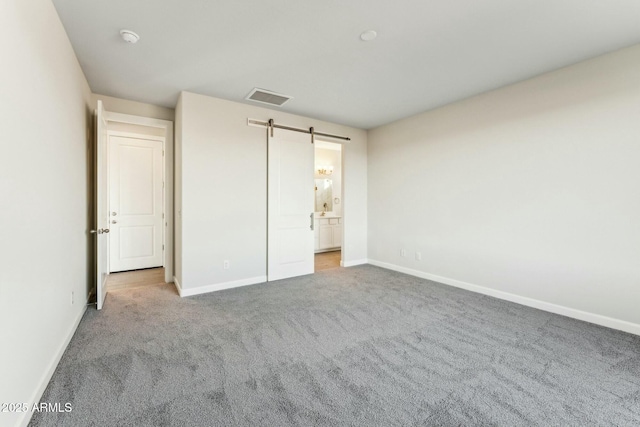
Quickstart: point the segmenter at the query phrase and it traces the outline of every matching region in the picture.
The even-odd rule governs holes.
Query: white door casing
[[[109,231],[107,179],[107,123],[105,117],[105,113],[102,102],[98,100],[96,112],[96,129],[95,164],[95,223],[96,229],[91,231],[96,235],[96,287],[97,309],[102,309],[106,296],[106,282],[108,274],[108,235]]]
[[[173,199],[174,191],[173,187],[174,159],[174,141],[173,122],[165,120],[119,113],[110,111],[105,111],[105,116],[109,126],[108,133],[115,133],[120,131],[111,130],[111,124],[140,126],[154,130],[151,134],[143,133],[144,136],[151,135],[155,135],[158,130],[163,134],[164,142],[164,155],[163,159],[164,163],[164,216],[164,258],[165,282],[172,282],[174,275],[173,237],[174,229],[174,206]]]
[[[163,139],[139,135],[129,135],[110,132],[108,141],[109,149],[109,217],[111,230],[109,240],[109,271],[114,272],[163,266],[163,244],[164,236],[163,203]]]
[[[286,130],[276,130],[275,137],[268,136],[268,250],[267,275],[269,281],[314,273],[314,233],[313,229],[314,215],[314,150],[310,135]]]

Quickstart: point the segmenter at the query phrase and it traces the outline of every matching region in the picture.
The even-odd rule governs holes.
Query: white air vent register
[[[270,91],[258,88],[254,88],[247,96],[245,99],[256,102],[273,106],[281,106],[293,98],[290,96],[280,94]]]

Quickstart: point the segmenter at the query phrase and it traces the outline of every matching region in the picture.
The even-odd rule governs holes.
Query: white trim
[[[531,298],[493,289],[486,287],[436,275],[404,267],[389,263],[368,259],[369,264],[380,267],[414,276],[486,295],[553,313],[576,319],[619,330],[640,336],[640,325],[630,322],[580,310]]]
[[[171,121],[127,114],[105,111],[104,117],[106,121],[116,122],[165,129],[165,154],[164,158],[165,180],[165,203],[164,208],[166,228],[165,239],[164,264],[165,272],[165,282],[170,282],[173,276],[174,268],[174,164],[174,123]]]
[[[368,259],[358,259],[360,260],[346,261],[346,262],[341,260],[340,265],[343,267],[349,267],[366,264],[370,262],[369,261]]]
[[[150,135],[142,133],[134,132],[129,132],[113,130],[107,130],[107,135],[112,135],[114,136],[125,137],[148,140],[159,141],[163,142],[163,149],[165,149],[166,139],[165,137],[161,136]]]
[[[105,120],[110,121],[145,126],[168,129],[169,128],[173,129],[173,122],[166,120],[126,114],[108,111],[105,111]]]
[[[265,275],[256,277],[227,282],[220,283],[185,289],[175,282],[179,288],[180,297],[185,297],[228,289],[262,283],[266,283],[267,279]]]
[[[267,120],[248,118],[247,119],[247,126],[252,127],[257,127],[265,129],[269,129],[266,126],[255,123],[253,122],[258,121],[267,121]]]
[[[182,288],[178,280],[174,275],[173,277],[173,282],[176,289],[178,293],[181,297],[183,296],[182,293]]]
[[[87,307],[86,304],[73,323],[61,345],[58,349],[45,372],[41,378],[40,383],[29,401],[30,409],[34,404],[39,402],[55,371],[63,355],[76,331],[86,311]],[[23,412],[21,418],[18,419],[17,426],[26,427],[29,423],[34,413],[30,410]]]

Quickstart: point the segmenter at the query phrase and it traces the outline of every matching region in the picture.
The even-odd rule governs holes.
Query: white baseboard
[[[39,402],[54,373],[78,326],[86,310],[87,306],[85,305],[73,323],[66,335],[58,350],[54,353],[53,358],[40,380],[40,384],[31,397],[29,405],[31,406],[35,403]],[[33,414],[30,410],[23,413],[21,418],[18,421],[17,426],[26,427],[29,423]]]
[[[244,286],[252,285],[268,281],[266,276],[260,276],[256,277],[227,282],[220,283],[185,289],[175,281],[179,293],[181,297],[185,297],[222,290]]]
[[[640,325],[630,322],[551,303],[498,290],[432,274],[404,267],[389,263],[368,259],[369,264],[380,267],[418,277],[490,296],[553,313],[611,328],[637,335],[640,335]]]
[[[341,261],[340,265],[343,267],[351,267],[353,266],[366,264],[370,261],[367,259],[361,259],[359,260],[347,261],[345,262]]]

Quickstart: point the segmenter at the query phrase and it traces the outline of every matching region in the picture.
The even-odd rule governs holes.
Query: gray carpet
[[[323,271],[314,275],[180,299],[170,284],[109,294],[104,310],[88,309],[41,401],[72,403],[72,413],[37,413],[32,420],[32,426],[174,426],[405,425],[459,426],[464,425],[539,426],[640,425],[640,337],[370,266]]]

